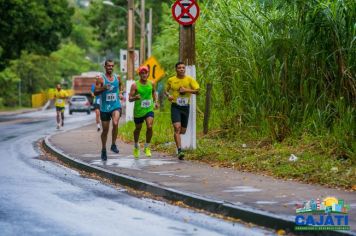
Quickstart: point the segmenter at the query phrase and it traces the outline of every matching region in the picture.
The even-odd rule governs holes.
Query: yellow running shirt
[[[180,94],[179,91],[180,87],[188,88],[191,89],[195,90],[199,89],[199,85],[196,81],[195,79],[190,76],[183,76],[185,77],[181,79],[174,76],[170,78],[167,80],[166,91],[172,91],[173,101],[173,103],[175,103],[182,106],[187,105],[189,104],[190,100],[191,93]]]
[[[55,106],[58,107],[65,107],[65,98],[69,96],[68,95],[66,91],[62,90],[58,91],[57,89],[54,94],[56,99],[55,102]]]

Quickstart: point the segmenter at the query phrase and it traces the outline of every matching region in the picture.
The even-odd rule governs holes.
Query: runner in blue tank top
[[[118,132],[118,127],[119,121],[121,114],[121,104],[119,100],[123,98],[122,94],[123,90],[120,77],[114,74],[113,73],[114,62],[111,60],[106,60],[104,65],[105,71],[105,75],[103,72],[97,79],[95,90],[95,95],[100,97],[100,118],[102,122],[102,127],[101,140],[102,142],[101,159],[106,162],[107,158],[106,145],[108,132],[110,124],[110,120],[112,119],[112,137],[111,152],[120,153],[115,143],[117,138]]]

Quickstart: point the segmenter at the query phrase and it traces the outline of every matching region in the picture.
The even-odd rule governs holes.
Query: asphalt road
[[[0,116],[0,235],[158,235],[264,235],[274,233],[257,228],[251,228],[244,225],[229,222],[155,200],[144,198],[137,198],[127,194],[126,189],[113,187],[92,179],[83,178],[79,173],[50,161],[45,161],[40,158],[41,153],[36,146],[36,142],[40,139],[55,132],[63,132],[56,130],[55,113],[53,109],[49,111],[40,111],[16,115]],[[76,113],[72,116],[66,115],[65,125],[64,129],[76,128],[94,121],[94,114],[89,115]]]

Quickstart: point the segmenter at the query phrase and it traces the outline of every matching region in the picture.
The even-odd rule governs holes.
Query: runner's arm
[[[164,95],[167,97],[169,101],[173,101],[173,97],[172,94],[171,96],[169,92],[171,89],[170,81],[168,80],[165,90]]]
[[[158,99],[156,91],[156,83],[152,83],[152,95],[154,103],[154,107],[157,109],[159,106]]]
[[[92,97],[93,97],[96,95],[94,94],[95,90],[96,84],[92,84],[90,92]]]
[[[199,94],[200,87],[196,80],[195,80],[192,78],[190,78],[190,81],[189,88],[181,87],[179,90],[180,93],[184,93]]]
[[[179,90],[179,92],[184,93],[199,94],[199,87],[198,89],[194,89],[181,87]]]
[[[153,100],[156,104],[158,101],[158,100],[156,92],[156,83],[152,83],[152,94]]]
[[[97,77],[96,84],[95,88],[94,95],[100,95],[103,91],[107,90],[107,88],[103,86],[103,79],[101,77]]]
[[[121,78],[122,77],[118,76],[119,87],[120,91],[119,89],[119,95],[121,101],[124,97],[123,95],[124,89],[121,79]]]
[[[129,102],[133,102],[139,99],[140,99],[140,95],[139,94],[135,95],[137,91],[137,86],[134,82],[131,86],[129,96]]]

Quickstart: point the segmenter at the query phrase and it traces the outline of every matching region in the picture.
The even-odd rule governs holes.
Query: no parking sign
[[[196,0],[178,0],[173,4],[172,9],[172,14],[174,18],[179,24],[184,25],[192,25],[197,19],[199,15],[200,11],[199,7],[195,1]]]

